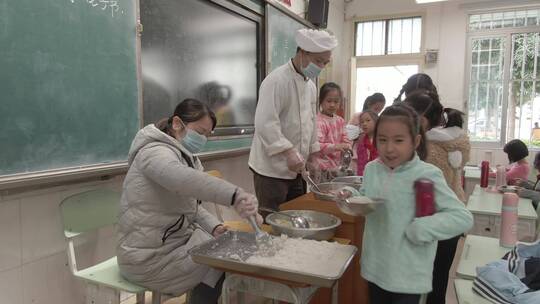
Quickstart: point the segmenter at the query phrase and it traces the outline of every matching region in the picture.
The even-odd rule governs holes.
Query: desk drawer
[[[518,219],[518,240],[526,242],[533,242],[536,238],[535,239],[536,229],[536,221],[529,219]],[[497,238],[498,236],[499,238],[501,221],[499,217],[495,217],[495,225],[494,229]]]
[[[472,229],[469,233],[474,235],[478,235],[492,237],[498,237],[499,230],[495,231],[496,227],[495,226],[495,220],[493,216],[478,214],[473,214],[474,218],[474,225]]]

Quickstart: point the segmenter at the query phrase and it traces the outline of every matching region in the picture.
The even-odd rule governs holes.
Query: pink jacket
[[[331,117],[318,112],[317,119],[318,140],[320,145],[320,151],[314,154],[314,162],[318,169],[323,170],[334,169],[341,165],[341,152],[334,149],[336,144],[345,143],[350,143],[344,130],[346,123],[342,117],[335,115]]]
[[[514,179],[519,178],[523,180],[527,180],[529,176],[530,169],[528,164],[527,163],[523,164],[518,164],[517,162],[515,163],[510,164],[510,166],[506,168],[506,179],[507,183],[511,183]],[[496,173],[492,172],[491,172],[489,176],[492,177],[496,177]]]
[[[358,140],[357,145],[357,170],[356,175],[363,176],[365,166],[369,162],[376,159],[378,157],[378,153],[375,147],[374,148],[374,143],[370,142],[369,138],[366,134],[362,134]]]

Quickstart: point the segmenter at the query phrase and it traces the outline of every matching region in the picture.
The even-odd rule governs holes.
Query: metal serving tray
[[[336,276],[322,276],[318,274],[310,273],[308,268],[301,272],[288,270],[289,269],[246,263],[244,261],[254,254],[257,248],[254,234],[247,232],[229,231],[216,239],[210,240],[194,247],[188,251],[193,261],[200,264],[204,264],[213,267],[232,272],[238,272],[248,274],[252,273],[259,276],[324,287],[332,287],[335,281],[339,279],[347,268],[358,249],[354,246],[350,245],[341,245],[339,249],[334,252],[333,261],[337,261],[341,266]]]

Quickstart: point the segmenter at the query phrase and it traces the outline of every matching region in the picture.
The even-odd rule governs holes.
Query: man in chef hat
[[[301,175],[305,168],[305,161],[311,154],[320,150],[317,136],[316,121],[317,91],[315,81],[323,68],[330,62],[331,52],[337,45],[337,39],[325,30],[299,29],[296,34],[297,51],[294,57],[285,64],[272,71],[263,81],[260,88],[255,117],[255,132],[249,158],[249,165],[254,174],[254,182],[255,190],[260,206],[270,209],[277,210],[280,204],[306,193],[306,187]]]

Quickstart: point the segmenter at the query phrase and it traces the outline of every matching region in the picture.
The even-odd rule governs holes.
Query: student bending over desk
[[[503,151],[507,154],[509,161],[510,165],[506,169],[506,181],[509,185],[513,185],[517,179],[527,180],[529,173],[529,164],[526,159],[529,154],[529,152],[527,147],[521,140],[515,139],[507,143],[504,147]],[[489,176],[493,178],[497,176],[495,172],[490,172]]]

